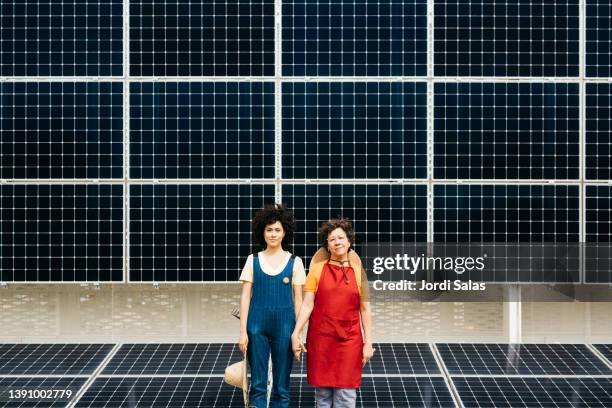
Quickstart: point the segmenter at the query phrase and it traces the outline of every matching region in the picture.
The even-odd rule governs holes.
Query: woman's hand
[[[365,343],[364,342],[363,349],[362,367],[366,367],[365,366],[369,360],[373,357],[375,350],[372,345],[372,343]]]
[[[301,361],[301,353],[307,351],[305,346],[301,339],[301,334],[297,333],[294,332],[291,336],[292,350],[294,354],[294,356],[297,361]]]
[[[246,332],[241,331],[240,334],[238,343],[240,350],[243,354],[243,356],[246,356],[247,347],[248,345],[248,336]]]

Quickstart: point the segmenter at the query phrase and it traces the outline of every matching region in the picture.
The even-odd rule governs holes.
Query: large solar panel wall
[[[299,220],[294,252],[307,260],[316,248],[317,223],[340,214],[354,219],[358,251],[368,242],[608,243],[612,220],[612,144],[610,138],[612,118],[612,4],[600,0],[474,1],[461,0],[309,1],[301,0],[163,1],[75,0],[67,2],[3,1],[0,7],[0,280],[4,282],[235,282],[245,257],[255,250],[250,234],[250,218],[263,203],[287,202]],[[589,282],[610,283],[612,276],[599,270],[584,275]],[[537,276],[506,274],[500,282],[541,281]]]

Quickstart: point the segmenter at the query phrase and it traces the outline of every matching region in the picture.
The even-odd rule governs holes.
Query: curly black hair
[[[285,250],[287,250],[293,241],[294,235],[296,228],[296,221],[292,210],[291,210],[284,204],[267,204],[257,212],[252,220],[253,232],[253,240],[258,243],[265,249],[267,246],[264,236],[264,231],[267,226],[278,221],[282,224],[285,234],[280,246]]]
[[[322,223],[319,229],[319,243],[322,248],[327,248],[327,240],[330,233],[336,229],[339,228],[343,229],[346,234],[352,248],[355,240],[355,233],[354,233],[351,221],[347,218],[342,217],[338,217]]]

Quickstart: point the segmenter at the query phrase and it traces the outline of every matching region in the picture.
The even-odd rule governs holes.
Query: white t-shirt
[[[291,257],[291,253],[287,251],[284,259],[276,269],[270,267],[265,256],[261,252],[258,254],[261,270],[266,274],[272,276],[280,274],[285,268]],[[294,261],[292,283],[294,285],[304,285],[306,278],[305,270],[301,258],[296,256]],[[253,282],[253,256],[251,253],[248,257],[242,271],[239,281]]]

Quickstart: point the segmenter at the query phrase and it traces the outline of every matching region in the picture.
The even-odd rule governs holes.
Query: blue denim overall
[[[269,356],[271,352],[273,384],[269,407],[274,408],[289,408],[290,396],[290,375],[292,367],[293,356],[290,337],[295,325],[295,319],[292,294],[292,283],[294,258],[293,254],[281,274],[270,276],[262,271],[257,254],[253,255],[253,281],[252,294],[247,324],[248,343],[247,354],[251,369],[250,404],[258,408],[267,408],[267,384]]]

